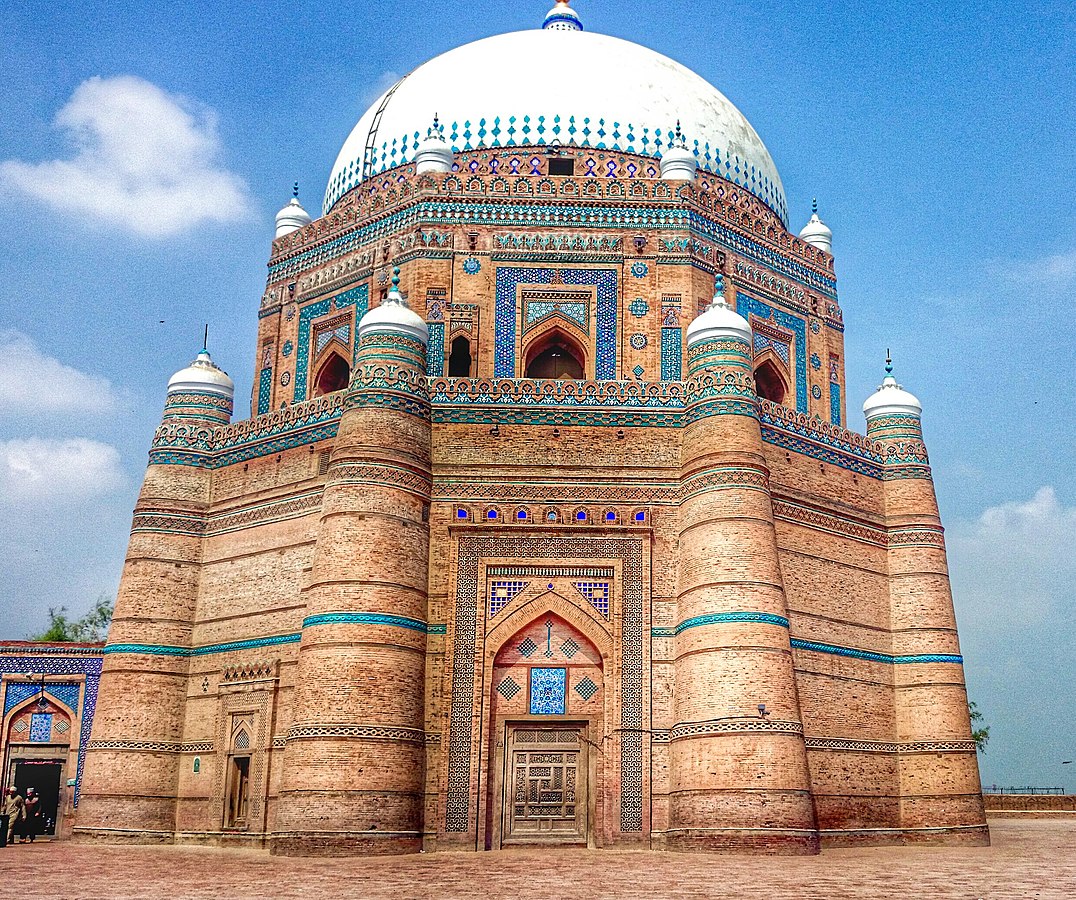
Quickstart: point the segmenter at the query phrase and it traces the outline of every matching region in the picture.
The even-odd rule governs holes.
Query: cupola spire
[[[827,253],[832,254],[832,232],[818,216],[818,209],[817,198],[812,198],[812,214],[810,220],[801,231],[799,236],[804,242],[823,250]]]
[[[311,223],[312,218],[303,207],[298,198],[298,180],[293,183],[293,194],[288,204],[279,211],[275,218],[275,238],[279,238],[294,231],[302,228]]]
[[[583,26],[578,16],[569,6],[570,0],[557,0],[556,5],[547,13],[542,26],[543,30],[572,31],[583,31]]]
[[[426,137],[416,149],[416,174],[433,173],[446,173],[452,170],[453,156],[451,148],[445,140],[444,135],[444,129],[436,112]]]
[[[661,155],[659,164],[661,178],[667,180],[694,180],[697,169],[697,161],[693,152],[689,150],[678,118],[675,131],[668,147]]]
[[[898,415],[919,417],[923,409],[919,399],[902,387],[894,377],[891,354],[887,348],[885,376],[877,391],[864,402],[863,410],[869,426],[872,420],[882,416]]]

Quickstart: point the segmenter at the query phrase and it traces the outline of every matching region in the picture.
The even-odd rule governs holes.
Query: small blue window
[[[638,511],[640,512],[636,512],[634,517],[636,522],[641,522],[645,521],[646,513],[642,511]]]
[[[487,512],[487,519],[494,520],[498,518],[498,510],[492,509]]]
[[[605,515],[605,520],[611,522],[616,521],[616,513],[612,511],[608,511]]]
[[[579,521],[586,521],[587,517],[586,511],[581,510],[576,513],[576,519]]]
[[[517,519],[521,520],[525,520],[528,518],[528,514],[526,510],[519,510],[517,513]]]
[[[457,508],[457,519],[465,519],[469,518],[469,514],[467,510],[463,508]]]

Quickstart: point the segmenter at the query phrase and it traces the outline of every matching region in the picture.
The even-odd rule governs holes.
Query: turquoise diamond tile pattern
[[[519,644],[517,648],[519,653],[523,656],[530,658],[538,648],[538,646],[532,639],[528,637]]]
[[[598,686],[589,676],[585,676],[582,680],[576,683],[573,690],[585,700],[590,700],[599,690]]]
[[[271,399],[270,397],[273,373],[271,368],[262,368],[259,374],[258,387],[258,393],[257,414],[262,415],[269,412]]]
[[[580,325],[584,330],[589,332],[589,324],[587,308],[586,304],[581,302],[531,301],[526,304],[525,317],[525,330],[558,312]]]
[[[839,383],[831,382],[829,387],[830,411],[831,421],[833,425],[842,426],[840,387]]]
[[[534,715],[564,715],[566,707],[566,669],[562,667],[535,667],[530,670],[530,695],[529,714]]]
[[[570,638],[565,640],[560,649],[564,656],[570,659],[580,650],[580,645],[572,639]]]
[[[497,687],[497,692],[507,700],[512,700],[523,688],[518,684],[508,675],[501,681]]]

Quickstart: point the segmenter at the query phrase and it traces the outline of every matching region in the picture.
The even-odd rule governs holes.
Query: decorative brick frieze
[[[690,738],[717,735],[723,735],[768,733],[802,735],[804,726],[798,722],[774,720],[763,718],[732,718],[700,722],[678,723],[669,731],[669,740],[673,742]]]
[[[422,729],[405,728],[389,726],[375,726],[356,724],[298,724],[290,727],[286,737],[287,742],[315,738],[339,738],[369,740],[397,741],[411,744],[424,745],[426,741],[426,734]]]

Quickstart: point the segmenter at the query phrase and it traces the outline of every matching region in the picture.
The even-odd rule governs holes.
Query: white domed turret
[[[918,398],[903,388],[892,375],[893,367],[887,353],[886,375],[877,391],[867,399],[863,406],[863,411],[868,422],[881,416],[898,415],[909,415],[919,417],[922,411],[922,406]]]
[[[214,364],[208,351],[203,348],[189,366],[175,373],[168,381],[167,394],[194,392],[210,394],[232,400],[234,396],[234,382],[224,371]]]
[[[428,344],[429,334],[427,325],[416,313],[409,308],[398,290],[400,267],[395,267],[393,271],[392,285],[385,300],[378,306],[368,311],[362,318],[357,329],[357,336],[360,341],[368,334],[379,333],[392,333],[401,334],[419,340],[424,344]]]
[[[302,228],[311,223],[312,218],[302,206],[298,199],[298,183],[296,182],[293,191],[293,196],[289,203],[278,212],[275,218],[275,239],[294,231]]]
[[[667,180],[694,180],[697,169],[697,161],[694,153],[688,149],[678,120],[676,126],[675,136],[671,144],[661,155],[659,164],[661,178]]]
[[[453,163],[453,154],[443,135],[443,127],[439,122],[436,113],[432,125],[428,131],[427,136],[418,147],[415,156],[417,174],[422,174],[427,172],[436,173],[446,173],[451,171]]]
[[[583,27],[578,16],[569,6],[570,0],[557,0],[556,4],[545,17],[542,28],[548,30],[573,31],[582,31]]]
[[[725,339],[739,340],[750,344],[752,340],[752,332],[749,323],[729,306],[724,297],[723,276],[719,272],[716,277],[715,292],[712,302],[703,312],[690,323],[687,330],[687,343],[689,347],[706,340]]]
[[[803,241],[832,255],[832,232],[820,219],[817,212],[817,199],[812,201],[812,215],[808,223],[801,231],[799,236]]]

